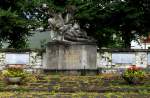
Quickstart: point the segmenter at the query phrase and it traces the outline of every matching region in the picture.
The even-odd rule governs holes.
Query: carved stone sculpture
[[[60,14],[56,14],[52,17],[48,19],[48,22],[51,30],[56,33],[56,38],[55,38],[56,40],[67,41],[81,42],[84,41],[92,41],[91,38],[88,37],[85,31],[82,30],[77,22],[73,22],[72,19],[72,18],[71,14],[68,13],[65,17],[64,19],[62,16],[62,14],[58,13]]]

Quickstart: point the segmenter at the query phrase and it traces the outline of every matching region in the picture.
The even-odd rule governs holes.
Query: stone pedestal
[[[52,41],[54,42],[49,42],[46,49],[46,53],[44,57],[44,69],[51,70],[79,70],[86,69],[95,70],[96,68],[96,60],[97,48],[95,43],[89,42],[72,42],[56,41]]]

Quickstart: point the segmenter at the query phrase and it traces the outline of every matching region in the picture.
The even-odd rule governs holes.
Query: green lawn
[[[18,86],[14,85],[10,85],[6,84],[2,79],[0,82],[0,98],[11,98],[9,97],[16,98],[150,98],[150,77],[146,77],[142,83],[141,84],[131,85],[127,84],[120,76],[121,75],[116,75],[106,74],[108,75],[88,76],[74,76],[54,75],[34,75],[28,76],[24,82],[20,85]]]
[[[3,98],[149,98],[150,94],[150,93],[116,93],[118,92],[112,93],[89,93],[85,92],[71,93],[64,93],[48,92],[0,92],[0,97]]]

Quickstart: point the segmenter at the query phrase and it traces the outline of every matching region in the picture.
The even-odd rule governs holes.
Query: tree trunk
[[[129,32],[127,31],[125,32],[124,32],[122,37],[124,42],[124,46],[122,47],[130,49],[131,47],[131,39],[132,41],[131,36],[130,30]]]

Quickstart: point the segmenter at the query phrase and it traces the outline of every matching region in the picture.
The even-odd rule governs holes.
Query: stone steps
[[[99,83],[96,79],[96,82],[91,81],[93,80],[86,82],[88,81],[81,80],[83,81],[79,80],[81,81],[68,80],[62,81],[60,83],[60,78],[50,78],[50,80],[46,80],[43,78],[45,76],[42,76],[42,78],[41,78],[36,82],[32,83],[28,83],[28,86],[27,84],[26,89],[35,91],[47,91],[51,92],[49,91],[60,92],[71,93],[79,91],[84,92],[96,92],[100,93],[107,92],[129,92],[127,91],[137,92],[143,89],[134,88],[133,86],[133,88],[129,88],[121,87],[122,88],[116,87],[111,87],[107,85],[103,87],[100,85],[99,84]],[[146,88],[142,88],[145,90],[150,91],[150,87]]]
[[[3,82],[5,81],[0,81],[0,88],[3,88],[7,85]]]
[[[89,87],[85,88],[71,87],[67,86],[69,87],[57,87],[59,88],[51,87],[34,87],[30,86],[32,87],[8,87],[0,88],[0,91],[40,91],[51,92],[55,92],[60,93],[58,92],[67,93],[71,93],[82,92],[97,93],[101,93],[116,92],[123,92],[121,93],[125,92],[123,93],[128,92],[133,92],[137,93],[143,91],[145,91],[150,92],[150,88],[140,88],[142,89],[134,88],[107,88],[103,87],[102,89],[102,87],[100,88],[96,87],[98,88],[87,88]]]
[[[16,87],[10,87],[6,85],[3,81],[0,81],[0,91],[40,91],[51,92],[55,92],[60,93],[58,92],[65,93],[70,93],[83,92],[96,93],[94,92],[98,93],[115,92],[136,92],[145,91],[145,90],[149,92],[150,92],[150,86],[143,87],[141,85],[140,88],[138,88],[135,86],[131,87],[130,86],[128,87],[119,86],[121,87],[114,86],[112,87],[106,83],[106,85],[99,85],[99,82],[96,80],[92,81],[94,80],[89,80],[85,81],[85,79],[75,80],[71,79],[71,78],[67,80],[65,77],[64,81],[60,80],[60,78],[50,78],[50,80],[46,80],[42,75],[42,78],[39,78],[39,80],[35,82],[31,82],[26,84],[28,85],[21,86],[14,88]]]
[[[15,88],[15,87],[6,86],[4,83],[5,82],[0,82],[0,91],[21,91],[19,90],[26,91],[39,91],[54,92],[72,93],[79,92],[92,92],[92,93],[94,92],[99,93],[114,92],[136,92],[145,91],[145,90],[149,92],[150,92],[150,87],[144,87],[138,88],[134,87],[130,88],[126,87],[105,87],[93,85],[87,86],[87,83],[80,84],[73,82],[69,81],[66,81],[62,82],[62,84],[57,82],[57,83],[53,84],[55,83],[47,82],[43,83],[39,82],[33,83],[28,83],[28,85],[26,86],[19,86]],[[73,84],[70,84],[71,83]]]
[[[149,98],[150,94],[143,94],[145,95],[141,94],[121,94],[123,95],[119,94],[102,94],[100,93],[96,94],[92,93],[92,94],[87,93],[89,94],[83,93],[84,94],[80,93],[73,93],[63,94],[65,93],[61,94],[63,93],[49,94],[51,93],[45,94],[32,94],[28,93],[28,94],[25,95],[27,96],[23,96],[23,94],[10,95],[9,98]],[[4,98],[8,98],[8,96],[6,97],[2,97]]]

